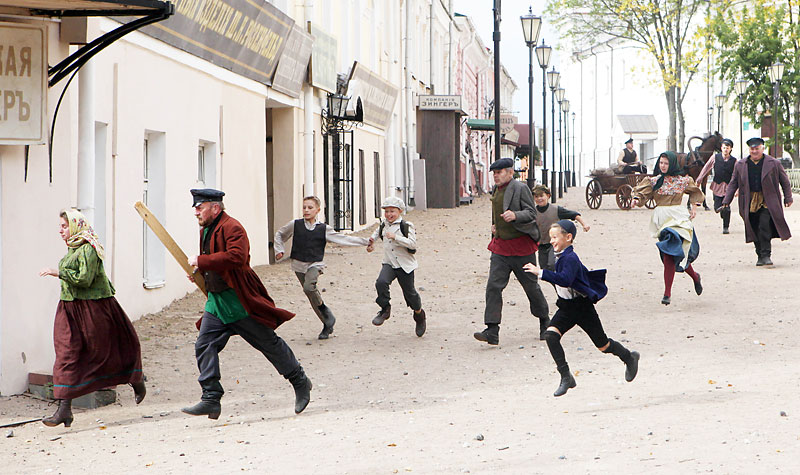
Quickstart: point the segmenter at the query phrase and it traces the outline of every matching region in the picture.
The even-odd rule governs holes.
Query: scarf
[[[69,229],[69,237],[66,242],[69,248],[75,249],[88,242],[95,250],[100,260],[104,260],[104,248],[100,243],[99,238],[83,214],[75,209],[67,209],[63,211],[66,212]]]
[[[659,161],[662,156],[667,156],[669,163],[669,167],[666,173],[662,173],[660,170],[660,165],[656,164],[656,166],[660,174],[660,175],[653,187],[654,192],[660,188],[663,184],[664,180],[666,176],[676,176],[680,174],[680,168],[678,163],[677,155],[671,151],[667,151],[662,153],[659,157]]]

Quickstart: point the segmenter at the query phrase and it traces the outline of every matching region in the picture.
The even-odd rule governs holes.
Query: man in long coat
[[[312,384],[289,346],[273,331],[282,323],[294,317],[293,313],[277,307],[254,270],[250,266],[249,241],[245,230],[239,222],[225,213],[222,199],[224,192],[211,189],[192,189],[193,205],[200,227],[200,255],[189,257],[188,262],[204,275],[208,297],[203,316],[197,323],[199,333],[195,346],[196,357],[200,374],[198,380],[203,391],[201,401],[194,406],[181,409],[185,413],[193,415],[206,415],[212,419],[218,419],[221,409],[220,401],[224,392],[220,382],[219,352],[223,350],[230,337],[237,334],[265,356],[281,375],[292,383],[295,393],[295,413],[301,413],[309,403]]]
[[[722,205],[728,207],[738,189],[739,195],[739,211],[745,224],[746,242],[753,242],[758,259],[755,265],[759,266],[772,265],[771,254],[771,238],[786,240],[792,236],[784,217],[782,206],[789,207],[793,201],[790,181],[787,174],[778,160],[764,153],[764,140],[759,137],[753,137],[746,142],[750,149],[750,154],[746,159],[740,160],[735,164],[732,178],[728,186]]]

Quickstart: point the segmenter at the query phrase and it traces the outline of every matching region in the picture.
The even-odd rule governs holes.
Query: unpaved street
[[[204,306],[198,292],[135,324],[142,341],[148,396],[137,408],[131,388],[118,387],[119,403],[93,411],[77,410],[72,428],[48,428],[39,423],[13,428],[13,437],[0,439],[4,473],[308,473],[743,473],[798,472],[800,468],[800,357],[798,309],[800,286],[800,204],[787,209],[787,219],[796,236],[787,242],[773,241],[774,268],[756,268],[753,247],[744,243],[742,220],[734,213],[730,235],[722,236],[719,217],[710,211],[698,212],[697,225],[702,254],[694,267],[702,276],[705,292],[696,297],[689,277],[677,274],[670,307],[661,306],[662,270],[653,240],[646,231],[651,210],[621,211],[607,195],[599,211],[586,210],[582,188],[571,189],[561,204],[582,211],[592,230],[577,236],[576,250],[588,267],[607,268],[609,295],[597,307],[608,335],[642,354],[639,375],[633,383],[623,381],[624,365],[615,357],[596,352],[587,336],[576,328],[562,339],[578,386],[559,399],[551,396],[560,380],[520,287],[513,277],[506,291],[499,346],[492,347],[474,340],[471,333],[482,329],[484,292],[489,263],[490,206],[486,197],[460,209],[413,212],[407,217],[417,225],[419,242],[417,282],[428,317],[428,333],[419,339],[397,284],[393,284],[393,316],[380,328],[369,323],[376,311],[374,281],[380,269],[380,250],[368,255],[363,248],[327,247],[328,269],[320,280],[324,298],[338,318],[334,336],[326,342],[315,339],[321,327],[287,263],[257,269],[278,304],[299,314],[277,331],[291,345],[314,384],[311,403],[303,414],[294,416],[292,387],[252,348],[235,336],[222,354],[223,413],[218,421],[184,415],[179,409],[200,399],[193,345],[196,334],[194,322]],[[53,408],[28,396],[0,397],[0,424],[52,413]],[[552,313],[556,292],[545,284]]]

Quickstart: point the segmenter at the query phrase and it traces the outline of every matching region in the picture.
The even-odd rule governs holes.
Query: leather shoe
[[[217,400],[202,400],[194,406],[182,408],[181,411],[187,414],[196,416],[207,415],[209,419],[215,420],[219,418],[221,411],[221,403]]]
[[[146,387],[143,380],[136,383],[130,383],[131,387],[133,388],[135,397],[135,401],[137,405],[141,403],[144,399],[146,395]]]
[[[320,340],[328,339],[333,332],[336,320],[330,309],[327,305],[323,304],[318,307],[320,312],[320,318],[324,324],[323,328],[318,336]]]
[[[499,326],[494,326],[492,327],[488,327],[481,332],[475,332],[473,336],[476,340],[486,342],[491,345],[499,345]]]
[[[421,337],[423,336],[426,330],[426,314],[424,309],[420,309],[420,313],[414,312],[413,318],[416,323],[415,328],[415,332],[416,336]]]
[[[773,263],[771,260],[770,256],[766,256],[762,258],[762,265],[766,266],[770,266],[774,264]]]
[[[41,419],[43,424],[49,427],[54,427],[63,423],[65,427],[70,427],[74,419],[71,409],[71,399],[59,400],[59,406],[55,413],[52,416]]]
[[[729,228],[725,227],[724,227],[722,231],[722,234],[729,234]]]
[[[385,309],[381,309],[376,316],[372,320],[373,325],[378,326],[382,325],[386,320],[390,318],[391,314],[391,306],[387,306]]]
[[[697,276],[697,280],[694,283],[694,288],[698,296],[702,294],[703,290],[703,287],[701,281],[700,275],[698,272]]]
[[[631,351],[631,358],[627,363],[626,361],[625,380],[629,382],[633,381],[636,376],[638,372],[638,362],[640,358],[640,354],[636,351]]]
[[[574,378],[571,373],[562,376],[560,383],[557,389],[554,393],[554,396],[557,397],[564,395],[569,390],[567,389],[575,388],[577,384]]]
[[[304,381],[296,385],[293,382],[295,393],[296,398],[295,409],[295,413],[298,414],[302,412],[306,408],[310,401],[310,392],[313,386],[311,380],[307,376],[303,375]]]
[[[670,296],[666,296],[666,295],[662,297],[661,303],[664,305],[670,305],[671,301]]]

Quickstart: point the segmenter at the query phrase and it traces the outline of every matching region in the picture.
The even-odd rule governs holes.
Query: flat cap
[[[405,204],[403,200],[397,197],[391,196],[385,198],[380,208],[394,207],[400,209],[401,212],[405,212],[406,210]]]
[[[724,138],[721,142],[722,145],[727,145],[733,148],[734,144],[732,140],[728,138]]]
[[[490,167],[490,171],[492,171],[507,168],[512,168],[514,165],[514,160],[510,158],[502,158],[492,163]]]
[[[556,222],[556,224],[560,226],[566,233],[572,234],[574,240],[575,236],[576,238],[577,231],[576,227],[573,222],[567,219],[563,219]]]
[[[203,189],[190,189],[193,198],[193,202],[192,206],[196,207],[204,202],[222,202],[225,193],[219,190],[208,188]]]
[[[760,137],[752,137],[746,141],[746,144],[750,147],[756,146],[758,145],[762,145],[766,142]]]
[[[628,139],[628,140],[623,143],[626,144],[633,143],[633,139],[631,138]]]

